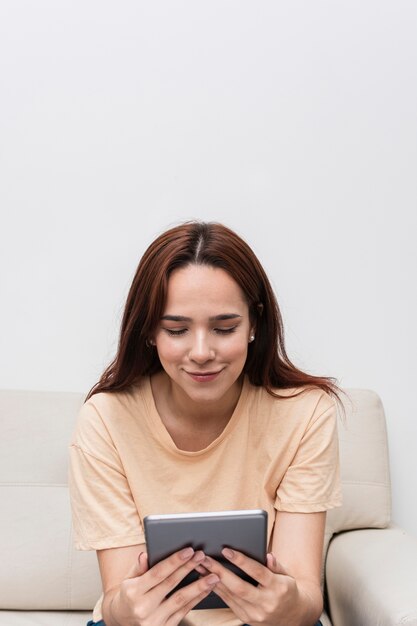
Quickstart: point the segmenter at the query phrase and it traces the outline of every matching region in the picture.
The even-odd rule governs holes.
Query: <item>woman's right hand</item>
[[[114,616],[115,620],[124,626],[177,626],[190,610],[209,594],[219,580],[218,575],[210,574],[201,577],[196,581],[178,590],[168,598],[166,597],[188,573],[197,568],[206,555],[201,551],[194,552],[193,548],[186,548],[171,555],[151,568],[148,565],[147,554],[143,552],[139,554],[138,559],[114,596],[110,606],[110,614]]]

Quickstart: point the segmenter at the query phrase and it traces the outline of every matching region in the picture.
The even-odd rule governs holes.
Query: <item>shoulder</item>
[[[92,439],[103,438],[108,438],[116,425],[122,421],[125,423],[129,420],[129,416],[134,416],[138,414],[138,409],[145,401],[148,379],[144,378],[138,383],[123,391],[109,392],[100,392],[90,397],[81,407],[78,414],[72,439],[72,443],[81,447],[86,446],[88,441]]]
[[[96,393],[85,402],[84,406],[92,407],[99,413],[106,413],[110,410],[118,410],[129,409],[134,404],[144,399],[149,385],[149,377],[144,377],[136,383],[121,391],[108,392],[110,391]]]
[[[285,388],[272,388],[270,393],[265,387],[261,387],[254,386],[249,383],[249,397],[256,406],[257,412],[281,418],[286,421],[301,423],[306,427],[311,423],[322,416],[328,416],[332,419],[336,413],[336,403],[333,397],[326,391],[318,387],[310,385],[308,386]]]
[[[274,387],[270,391],[262,386],[255,386],[248,382],[249,393],[258,397],[260,401],[273,404],[280,404],[284,403],[290,406],[314,406],[325,410],[336,405],[335,400],[328,392],[314,385],[304,385],[299,387],[283,388]]]

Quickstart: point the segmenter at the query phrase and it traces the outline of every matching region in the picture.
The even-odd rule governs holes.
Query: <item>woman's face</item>
[[[238,379],[243,369],[247,356],[249,338],[253,329],[250,323],[248,306],[243,293],[237,283],[223,269],[200,265],[190,265],[173,272],[169,278],[166,306],[154,338],[160,361],[174,386],[176,392],[195,402],[219,401],[235,388],[240,388]]]

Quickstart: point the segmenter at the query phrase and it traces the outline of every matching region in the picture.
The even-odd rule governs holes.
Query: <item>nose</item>
[[[189,359],[199,364],[202,364],[215,358],[215,352],[211,344],[210,336],[207,333],[203,332],[201,333],[196,333],[193,337],[192,342],[189,353]]]

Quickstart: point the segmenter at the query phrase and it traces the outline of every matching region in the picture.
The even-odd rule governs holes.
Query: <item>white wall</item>
[[[223,221],[244,236],[254,248],[273,280],[286,324],[288,349],[295,363],[313,373],[336,376],[344,387],[370,387],[380,394],[387,412],[392,467],[394,519],[417,536],[416,381],[416,260],[417,70],[416,5],[412,0],[279,1],[215,0],[208,2],[162,0],[113,2],[98,0],[4,0],[0,5],[0,118],[1,291],[1,387],[55,390],[89,390],[114,352],[123,303],[138,260],[152,238],[168,226],[188,218]]]

